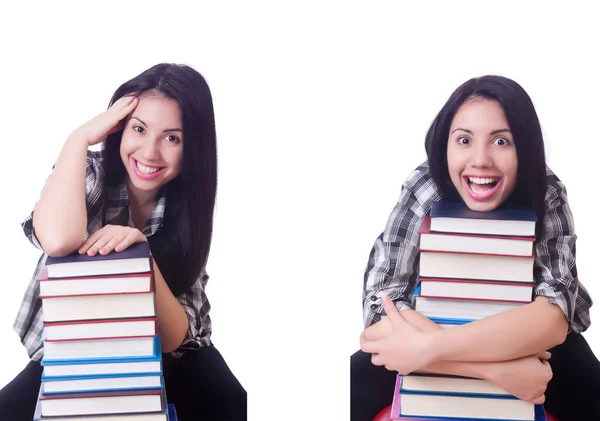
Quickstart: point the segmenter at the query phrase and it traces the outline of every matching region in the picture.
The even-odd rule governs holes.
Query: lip
[[[156,178],[166,171],[167,167],[163,167],[159,170],[154,173],[150,174],[145,174],[141,172],[140,171],[137,166],[137,161],[135,158],[131,157],[130,158],[131,165],[137,177],[143,180],[151,180]],[[144,165],[148,167],[154,168],[158,167],[154,166],[143,164]]]
[[[501,177],[488,175],[464,175],[462,178],[464,187],[471,198],[477,201],[485,201],[490,199],[496,193],[503,182],[503,180]],[[489,191],[485,194],[480,194],[476,193],[470,188],[468,179],[469,177],[482,178],[493,178],[498,180],[496,186]]]

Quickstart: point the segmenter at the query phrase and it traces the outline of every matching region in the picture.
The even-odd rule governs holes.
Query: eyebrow
[[[164,129],[163,132],[169,132],[178,131],[182,133],[183,132],[182,129],[178,128],[167,128],[169,129]],[[138,121],[147,128],[148,127],[146,123],[137,117],[133,116],[130,118]]]
[[[493,135],[504,132],[512,133],[509,129],[503,128],[505,129],[501,129],[493,130],[491,133],[490,131],[490,135]],[[459,128],[457,128],[452,131],[453,134],[456,131],[463,131],[468,133],[472,135],[473,133],[471,130],[467,129]]]

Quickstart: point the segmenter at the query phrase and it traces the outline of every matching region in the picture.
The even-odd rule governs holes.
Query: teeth
[[[496,181],[498,180],[495,178],[488,178],[472,177],[468,177],[468,180],[473,183],[478,184],[489,184]]]
[[[148,167],[142,164],[138,161],[136,161],[137,167],[140,171],[142,173],[148,175],[146,174],[151,174],[156,172],[160,169],[158,168],[156,168]]]

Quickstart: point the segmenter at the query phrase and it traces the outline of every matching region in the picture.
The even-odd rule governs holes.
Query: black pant
[[[165,354],[164,376],[168,402],[175,405],[179,421],[245,421],[247,417],[247,393],[229,369],[223,358],[216,348],[212,345],[193,351],[188,351],[179,359],[170,359]],[[23,371],[0,391],[0,421],[32,421],[41,381],[42,368],[38,362],[30,361]]]
[[[552,356],[549,362],[553,371],[553,378],[548,384],[544,407],[561,421],[585,421],[600,420],[600,363],[591,350],[584,337],[580,334],[570,333],[564,343],[551,349]],[[371,421],[384,408],[392,403],[397,372],[388,371],[385,367],[375,366],[371,363],[371,355],[359,351],[351,356],[351,421]]]

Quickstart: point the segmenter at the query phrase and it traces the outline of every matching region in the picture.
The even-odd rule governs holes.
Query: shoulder
[[[567,196],[567,191],[566,187],[560,178],[551,170],[549,166],[546,166],[546,184],[547,184],[545,197],[544,202],[544,206],[545,210],[550,210],[555,208],[559,206],[564,203],[568,203]]]
[[[432,203],[441,199],[441,191],[439,187],[435,182],[432,177],[429,170],[429,163],[426,161],[416,167],[407,177],[403,184],[404,189],[408,190],[422,209],[427,213]]]

